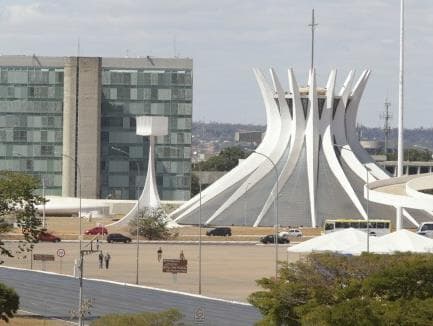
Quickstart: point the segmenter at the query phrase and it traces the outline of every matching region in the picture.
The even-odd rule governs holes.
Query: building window
[[[158,100],[171,100],[171,89],[158,89]]]
[[[26,160],[26,169],[32,171],[33,169],[33,160]]]
[[[41,142],[47,142],[48,140],[48,131],[46,130],[42,130],[41,133]]]
[[[54,155],[54,150],[53,146],[49,145],[41,145],[41,156],[49,156]]]
[[[14,130],[13,137],[14,141],[22,142],[26,142],[27,140],[27,131],[21,130]]]

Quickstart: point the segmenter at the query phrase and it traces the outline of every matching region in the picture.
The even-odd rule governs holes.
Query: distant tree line
[[[212,122],[207,123],[198,121],[200,122],[193,122],[192,128],[193,140],[193,145],[196,140],[209,141],[213,140],[224,141],[233,141],[236,132],[241,131],[266,131],[266,125],[235,124]],[[410,147],[416,144],[431,149],[433,152],[433,128],[421,128],[407,129],[404,130],[404,137],[405,147]],[[383,128],[375,127],[358,126],[358,133],[360,138],[366,140],[373,140],[384,141],[384,133]],[[397,129],[393,127],[390,131],[389,140],[389,149],[396,148],[397,140]]]
[[[433,159],[432,154],[433,156],[433,151],[427,149],[423,149],[412,147],[413,148],[404,149],[404,160],[407,161],[432,161]],[[397,154],[398,153],[394,152],[392,153],[388,153],[387,158],[389,160],[393,161],[397,160]]]
[[[230,147],[224,149],[217,155],[211,157],[207,160],[197,163],[193,165],[193,171],[229,171],[238,165],[239,159],[244,159],[247,157],[247,153],[239,147]]]

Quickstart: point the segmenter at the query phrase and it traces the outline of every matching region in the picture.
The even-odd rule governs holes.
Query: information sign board
[[[183,259],[163,259],[163,272],[172,273],[187,273],[187,260]]]
[[[54,255],[50,254],[33,254],[33,260],[48,261],[54,261],[55,259]]]

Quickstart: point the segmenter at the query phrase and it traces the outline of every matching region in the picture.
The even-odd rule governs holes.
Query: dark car
[[[267,235],[261,238],[260,237],[260,242],[265,243],[263,244],[271,243],[275,243],[275,238],[273,234],[271,235]],[[286,244],[290,242],[290,240],[289,239],[284,237],[278,236],[277,238],[277,242],[280,244]]]
[[[108,232],[106,228],[102,226],[98,226],[91,229],[85,231],[85,234],[88,235],[97,235],[99,234],[104,235],[108,234]]]
[[[38,240],[42,242],[59,242],[62,240],[58,237],[53,235],[53,234],[43,231],[39,233]]]
[[[107,241],[108,243],[117,242],[130,243],[132,239],[119,233],[112,233],[107,236]]]
[[[231,236],[232,234],[231,228],[227,227],[216,227],[216,228],[209,230],[206,233],[206,235],[211,236]]]

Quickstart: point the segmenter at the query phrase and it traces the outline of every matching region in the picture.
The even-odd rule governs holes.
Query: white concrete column
[[[396,207],[396,230],[401,230],[402,226],[402,208],[400,207]]]
[[[97,57],[80,57],[77,61],[77,57],[65,57],[64,76],[64,98],[63,121],[63,154],[72,158],[70,159],[63,158],[62,175],[62,196],[71,196],[78,195],[78,187],[79,181],[76,172],[75,161],[77,161],[81,169],[82,177],[82,196],[86,198],[96,198],[99,196],[100,174],[100,128],[101,96],[101,58]]]
[[[70,57],[65,58],[64,69],[64,88],[63,111],[63,154],[72,158],[75,158],[75,154],[76,144],[75,140],[76,122],[76,94],[77,90],[76,86],[77,76],[77,57]],[[62,196],[67,197],[73,197],[76,191],[75,176],[75,162],[69,158],[63,157],[62,162]]]

